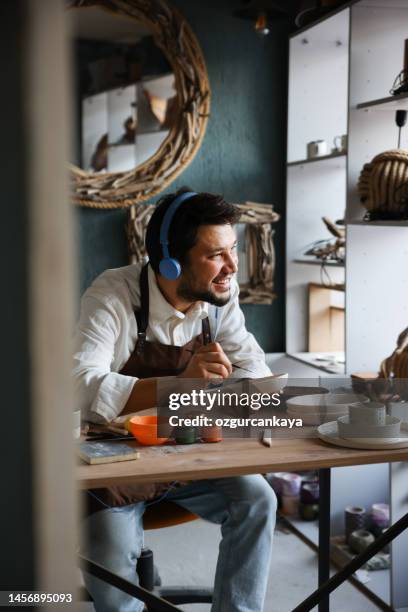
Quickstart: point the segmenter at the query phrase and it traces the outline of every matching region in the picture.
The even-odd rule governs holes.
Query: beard
[[[191,274],[184,272],[185,278],[180,283],[177,289],[177,296],[190,302],[199,301],[203,301],[219,307],[225,306],[230,301],[230,290],[223,296],[219,296],[208,287],[199,287]]]

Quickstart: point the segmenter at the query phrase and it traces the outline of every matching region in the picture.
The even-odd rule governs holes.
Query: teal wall
[[[173,4],[184,14],[197,36],[205,56],[212,92],[211,114],[203,143],[194,160],[167,191],[171,191],[183,185],[188,185],[195,190],[222,193],[226,199],[235,202],[248,200],[273,203],[278,212],[283,213],[285,193],[286,121],[287,97],[287,47],[288,31],[284,23],[274,24],[270,35],[264,39],[258,38],[248,22],[232,17],[232,12],[239,4],[237,0],[225,0],[202,2],[187,0],[173,0]],[[125,231],[126,211],[97,211],[90,209],[78,209],[79,220],[78,245],[81,293],[103,269],[127,265]],[[266,352],[284,351],[284,217],[276,226],[277,269],[275,279],[278,297],[272,305],[243,305],[248,327],[255,335]]]

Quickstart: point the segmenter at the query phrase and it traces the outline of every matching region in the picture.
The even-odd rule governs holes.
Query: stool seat
[[[164,500],[146,507],[143,517],[143,526],[144,530],[149,530],[165,528],[197,520],[199,517],[182,507],[171,501]]]

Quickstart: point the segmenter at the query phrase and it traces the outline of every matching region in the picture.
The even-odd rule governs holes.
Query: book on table
[[[139,452],[133,447],[123,443],[104,441],[87,441],[81,443],[78,447],[78,456],[84,461],[89,464],[97,464],[117,462],[138,459],[139,457]]]

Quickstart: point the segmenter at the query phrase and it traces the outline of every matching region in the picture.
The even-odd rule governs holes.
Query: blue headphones
[[[160,230],[160,242],[162,249],[163,257],[159,265],[160,274],[168,280],[175,280],[181,275],[181,263],[176,259],[170,257],[168,246],[168,238],[170,225],[175,213],[182,203],[196,195],[196,192],[184,192],[173,200],[173,201],[167,209],[163,218]]]

